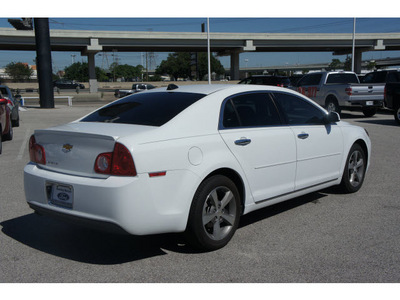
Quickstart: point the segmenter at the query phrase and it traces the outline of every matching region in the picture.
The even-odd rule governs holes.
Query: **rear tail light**
[[[136,170],[131,153],[125,146],[119,143],[116,143],[113,152],[103,153],[99,154],[96,159],[95,164],[95,171],[96,173],[112,175],[123,176],[136,176],[137,174]]]
[[[352,95],[352,88],[351,87],[347,87],[345,90],[346,94],[350,96]]]
[[[30,138],[29,143],[29,150],[30,160],[33,162],[45,165],[46,163],[46,157],[44,147],[36,143],[36,140],[33,134]]]

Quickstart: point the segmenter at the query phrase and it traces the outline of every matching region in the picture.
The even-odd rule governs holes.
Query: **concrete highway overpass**
[[[115,31],[60,30],[50,30],[51,51],[77,51],[88,56],[91,90],[97,90],[97,84],[94,74],[95,61],[94,57],[97,52],[142,52],[146,51],[153,52],[207,52],[207,33],[185,32],[149,32]],[[239,54],[245,52],[330,52],[341,55],[351,53],[353,38],[351,33],[330,34],[304,33],[219,33],[211,32],[210,37],[211,51],[216,52],[220,55],[229,55],[231,59],[231,79],[239,79]],[[400,33],[357,33],[355,44],[355,71],[361,71],[362,52],[370,51],[383,51],[400,50]],[[0,28],[0,50],[36,50],[34,31],[19,31],[12,28]]]

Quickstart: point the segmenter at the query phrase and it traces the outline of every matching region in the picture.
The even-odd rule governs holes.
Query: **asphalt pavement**
[[[25,201],[23,186],[23,168],[29,160],[27,143],[34,130],[72,121],[94,110],[100,104],[94,103],[85,103],[71,106],[58,105],[53,109],[42,109],[30,107],[20,112],[21,118],[20,127],[14,129],[14,139],[3,143],[3,153],[0,158],[0,283],[16,283],[56,282],[81,283],[95,282],[106,283],[122,282],[135,283],[156,283],[160,282],[177,283],[299,283],[400,283],[400,170],[400,126],[396,125],[391,114],[380,113],[371,118],[364,118],[360,112],[343,113],[342,120],[365,127],[370,134],[373,150],[370,168],[361,191],[354,194],[341,194],[332,189],[317,192],[257,211],[242,217],[239,228],[230,243],[221,250],[200,254],[185,244],[180,235],[174,234],[140,237],[114,235],[96,231],[34,214]]]

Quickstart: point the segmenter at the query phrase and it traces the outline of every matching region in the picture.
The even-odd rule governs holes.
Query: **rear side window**
[[[322,74],[311,74],[305,76],[298,82],[298,86],[304,86],[315,85],[319,85],[320,82],[322,77]]]
[[[329,74],[327,79],[326,82],[328,84],[344,84],[355,83],[359,83],[358,78],[356,74],[342,74],[338,73],[340,74]]]
[[[185,109],[205,96],[204,94],[174,92],[176,93],[169,92],[143,93],[138,93],[114,102],[99,110],[94,112],[80,121],[83,122],[104,122],[153,126],[161,126],[169,121]]]
[[[224,128],[247,127],[255,127],[266,126],[281,125],[280,117],[274,104],[269,95],[265,93],[249,93],[247,94],[239,95],[227,100],[224,107],[222,124]]]
[[[387,82],[400,82],[400,79],[399,76],[400,78],[399,74],[400,76],[399,72],[389,72],[388,75]]]

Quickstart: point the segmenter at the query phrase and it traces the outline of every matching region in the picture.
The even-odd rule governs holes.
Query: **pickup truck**
[[[118,98],[124,97],[144,90],[149,90],[155,88],[153,85],[144,83],[139,83],[141,84],[134,84],[132,85],[132,89],[128,90],[115,90],[115,91],[114,95]]]
[[[318,72],[307,74],[300,79],[295,87],[297,91],[307,96],[320,105],[324,107],[329,111],[333,111],[340,113],[342,109],[354,110],[360,108],[366,117],[372,117],[377,111],[377,109],[383,106],[384,95],[384,86],[380,85],[366,84],[360,84],[358,77],[354,72],[336,72]]]
[[[394,114],[395,121],[400,125],[400,83],[387,83],[385,86],[385,107],[389,109],[393,110]]]

